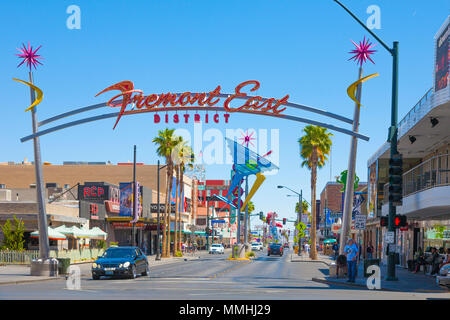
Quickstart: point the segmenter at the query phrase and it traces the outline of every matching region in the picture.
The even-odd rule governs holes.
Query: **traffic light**
[[[395,228],[407,227],[407,220],[405,215],[396,215],[394,220],[394,224]]]
[[[402,204],[402,155],[398,154],[393,155],[389,162],[389,201],[393,201],[393,204],[397,206]]]
[[[383,227],[388,227],[388,217],[386,216],[382,216],[384,217],[380,217],[380,226]]]
[[[286,218],[283,218],[283,225],[287,224],[286,223]]]
[[[260,220],[263,220],[263,212],[260,212],[259,215]]]

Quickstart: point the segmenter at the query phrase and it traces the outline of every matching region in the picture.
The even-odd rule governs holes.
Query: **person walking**
[[[356,273],[356,260],[358,256],[358,251],[359,253],[358,246],[354,243],[353,239],[349,239],[347,244],[344,249],[344,254],[346,255],[347,261],[347,271],[349,279],[346,281],[349,282],[355,283]]]
[[[337,242],[335,242],[332,247],[332,248],[334,251],[334,260],[336,260],[339,252],[339,246]]]
[[[371,259],[373,258],[373,254],[374,248],[371,243],[370,241],[366,249],[367,257],[367,259]]]
[[[304,246],[305,247],[305,251],[308,255],[310,251],[310,246],[307,242]]]
[[[440,260],[440,256],[436,248],[434,247],[433,246],[431,257],[432,257],[431,262],[431,272],[428,274],[426,275],[433,275],[431,276],[438,274],[439,270]]]

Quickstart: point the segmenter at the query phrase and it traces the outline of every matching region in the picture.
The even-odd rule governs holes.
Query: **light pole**
[[[399,60],[398,55],[398,51],[399,41],[393,41],[393,47],[390,48],[360,20],[348,9],[341,3],[337,0],[333,0],[338,4],[346,11],[365,29],[392,55],[393,62],[392,65],[392,86],[391,109],[391,126],[389,127],[388,138],[388,142],[390,142],[390,161],[398,155],[397,144],[397,128],[398,106],[398,64]],[[395,253],[389,250],[388,259],[387,274],[386,281],[393,281],[397,280],[395,273]],[[388,231],[393,232],[395,237],[395,230],[394,221],[396,212],[396,208],[393,203],[393,199],[389,199],[389,208]],[[392,180],[392,174],[390,174],[389,178],[390,184]],[[341,245],[345,245],[342,242]]]
[[[161,167],[160,165],[160,161],[158,159],[157,164],[157,252],[155,260],[161,260],[160,251],[160,170],[168,166],[166,165],[165,165]]]
[[[302,188],[299,193],[285,186],[278,185],[277,188],[282,189],[280,188],[285,188],[298,195],[299,197],[299,209],[297,213],[297,224],[301,221],[302,205],[303,200],[302,195]],[[299,256],[301,253],[301,249],[300,251],[301,245],[301,241],[300,236],[298,240],[299,242],[299,248],[298,252]],[[296,228],[295,230],[297,230]]]

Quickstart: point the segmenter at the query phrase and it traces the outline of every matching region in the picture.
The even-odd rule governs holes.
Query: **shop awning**
[[[95,227],[88,231],[92,234],[92,236],[96,238],[100,238],[104,239],[107,235],[108,234],[99,228],[99,227]]]
[[[54,240],[63,240],[67,239],[65,235],[55,230],[50,227],[48,227],[48,238]],[[30,236],[34,238],[39,238],[39,230],[38,230],[31,233]]]

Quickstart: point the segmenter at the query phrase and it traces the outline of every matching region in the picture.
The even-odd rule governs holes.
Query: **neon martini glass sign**
[[[117,90],[121,92],[110,99],[107,104],[110,107],[121,107],[113,128],[114,130],[123,114],[127,114],[140,113],[154,111],[170,111],[188,109],[189,107],[196,106],[204,107],[206,111],[209,109],[213,110],[213,107],[218,104],[223,95],[221,92],[221,86],[217,86],[213,91],[200,93],[192,93],[188,91],[180,94],[173,93],[151,94],[145,96],[142,90],[135,89],[132,81],[122,81],[111,86],[98,93],[97,96],[109,91]],[[248,80],[237,85],[234,94],[230,94],[223,102],[223,110],[230,113],[239,112],[278,115],[284,111],[286,107],[280,109],[281,105],[288,103],[289,95],[285,95],[283,98],[279,99],[272,98],[266,99],[259,96],[248,97],[244,104],[234,108],[230,105],[233,100],[237,98],[242,99],[247,97],[247,93],[241,92],[245,87],[250,88],[250,91],[257,91],[261,84],[255,80]],[[135,106],[136,110],[126,110],[127,106],[131,104]],[[225,114],[225,121],[228,122],[229,114]],[[185,114],[186,123],[188,118]]]

